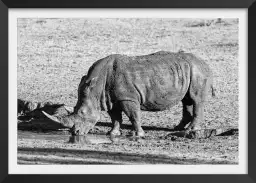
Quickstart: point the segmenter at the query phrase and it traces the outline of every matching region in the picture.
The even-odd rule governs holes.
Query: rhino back
[[[210,77],[211,73],[210,69],[204,61],[189,53],[174,53],[162,51],[148,55],[140,56],[111,55],[97,61],[91,66],[86,76],[81,80],[88,81],[97,76],[97,84],[93,91],[99,99],[99,103],[101,107],[101,110],[110,110],[114,103],[126,100],[136,102],[140,104],[142,110],[155,111],[159,111],[173,106],[179,102],[186,94],[190,85],[193,68],[197,69],[203,77]]]
[[[160,52],[153,54],[149,55],[132,57],[124,56],[118,56],[113,63],[112,79],[111,80],[112,84],[111,85],[112,87],[110,91],[112,92],[111,96],[117,101],[127,100],[135,102],[139,102],[142,110],[157,111],[166,109],[173,106],[184,97],[188,89],[190,81],[190,64],[182,57],[176,54],[167,52]]]

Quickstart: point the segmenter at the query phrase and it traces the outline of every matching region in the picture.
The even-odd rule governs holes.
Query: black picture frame
[[[0,63],[1,75],[1,92],[0,99],[2,105],[0,110],[1,116],[0,149],[0,182],[51,182],[60,182],[64,183],[88,181],[99,182],[165,182],[198,182],[196,183],[215,182],[224,183],[230,182],[234,183],[247,182],[255,182],[256,178],[256,174],[254,172],[256,169],[256,160],[255,156],[256,152],[254,145],[254,139],[256,139],[255,127],[255,123],[253,123],[252,115],[250,115],[250,124],[248,119],[248,175],[12,175],[8,174],[8,96],[10,91],[8,91],[8,9],[11,8],[244,8],[248,9],[248,68],[252,70],[250,73],[248,69],[248,98],[249,98],[249,85],[251,95],[250,102],[248,100],[248,104],[251,105],[251,110],[255,103],[255,99],[254,95],[255,91],[253,82],[256,77],[252,71],[255,60],[255,54],[253,54],[256,49],[255,38],[256,29],[254,25],[256,20],[256,3],[252,0],[245,1],[243,0],[217,0],[211,1],[207,0],[197,0],[193,1],[187,0],[161,0],[155,1],[143,0],[139,1],[135,0],[125,1],[112,0],[108,1],[100,0],[89,1],[73,0],[6,0],[2,0],[0,3],[0,47],[1,59]],[[251,60],[250,67],[249,66],[249,60]],[[249,105],[247,110],[249,113]],[[251,80],[251,86],[249,83]]]

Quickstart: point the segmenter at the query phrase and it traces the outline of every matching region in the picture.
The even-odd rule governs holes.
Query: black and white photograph
[[[177,165],[191,165],[195,167],[205,165],[212,167],[223,165],[237,166],[244,165],[244,141],[241,137],[246,131],[245,117],[241,115],[241,106],[244,98],[240,83],[244,73],[240,70],[247,63],[241,51],[243,40],[244,19],[240,12],[236,13],[228,12],[197,15],[196,11],[183,15],[184,10],[174,16],[167,16],[163,13],[156,16],[150,13],[146,16],[107,16],[94,14],[90,16],[60,16],[48,15],[18,16],[13,17],[16,28],[13,39],[17,50],[13,54],[17,92],[16,97],[17,108],[16,121],[11,122],[16,132],[15,145],[17,153],[13,160],[21,169],[27,165],[34,165],[35,169],[43,165],[61,165],[68,168],[73,165],[93,165],[118,165],[122,168],[128,165],[147,165],[154,170],[156,165],[168,165],[175,169]],[[167,167],[163,172],[168,172]]]

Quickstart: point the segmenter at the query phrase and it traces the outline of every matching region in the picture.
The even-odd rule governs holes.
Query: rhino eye
[[[86,110],[84,109],[85,110],[80,110],[80,112],[83,116],[84,115],[86,114]]]

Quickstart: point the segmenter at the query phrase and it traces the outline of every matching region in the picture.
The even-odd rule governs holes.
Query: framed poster
[[[4,1],[3,10],[3,22],[9,30],[2,34],[3,40],[7,44],[2,49],[6,49],[9,41],[9,57],[1,64],[8,63],[9,75],[8,125],[2,127],[8,131],[8,146],[7,134],[2,133],[3,149],[3,162],[6,162],[4,181],[18,180],[33,181],[70,181],[74,179],[84,179],[118,181],[127,180],[150,181],[170,179],[177,179],[182,182],[188,179],[198,181],[220,181],[253,181],[253,174],[250,174],[250,163],[254,163],[250,141],[253,137],[253,133],[244,122],[247,116],[246,91],[246,52],[247,10],[252,3],[244,4],[240,2],[232,3],[222,1],[209,5],[204,2],[193,3],[169,2],[131,2],[127,4],[118,2],[96,4],[91,2],[81,3],[76,1],[70,2],[8,2]],[[145,132],[145,138],[130,138],[132,128],[130,120],[123,115],[122,136],[115,141],[109,141],[106,135],[107,131],[111,129],[111,120],[106,112],[102,114],[100,120],[89,133],[90,143],[81,144],[77,143],[70,143],[70,137],[65,133],[51,134],[48,128],[56,128],[52,121],[34,111],[42,108],[50,113],[49,105],[64,111],[65,114],[70,115],[67,109],[76,106],[77,98],[77,88],[82,78],[94,62],[110,55],[127,55],[127,58],[155,53],[166,54],[160,51],[175,53],[179,56],[190,52],[198,58],[202,58],[213,71],[213,84],[217,96],[206,101],[204,110],[206,123],[200,125],[204,130],[202,135],[199,130],[194,133],[200,136],[193,138],[181,136],[172,130],[182,117],[182,108],[180,104],[166,111],[154,112],[141,112],[142,127]],[[17,126],[17,118],[11,111],[17,103],[17,99],[24,102],[24,106],[32,108],[29,112],[30,116],[19,115]],[[80,174],[76,175],[63,176],[13,175],[11,174]],[[81,174],[109,174],[99,176],[85,175]],[[232,175],[212,175],[209,180],[209,174],[234,174]],[[205,174],[201,175],[172,175],[174,174]],[[249,24],[253,17],[249,10]],[[247,150],[249,146],[249,160],[247,163]],[[180,75],[173,72],[170,78]],[[247,148],[247,132],[249,136],[249,144]],[[164,68],[160,68],[160,72],[155,73],[165,72]],[[205,135],[208,129],[214,130]],[[7,27],[7,11],[9,23]]]

